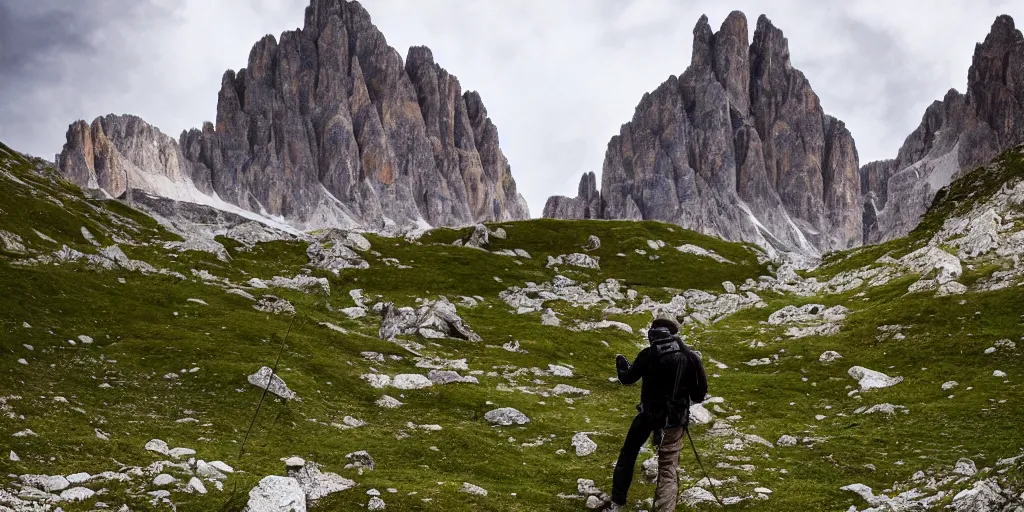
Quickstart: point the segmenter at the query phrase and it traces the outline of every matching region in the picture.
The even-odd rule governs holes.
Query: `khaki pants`
[[[658,452],[658,474],[655,494],[654,511],[659,512],[675,511],[678,497],[678,478],[677,474],[679,458],[679,454],[682,447],[685,430],[682,426],[673,428],[664,429],[664,436]]]

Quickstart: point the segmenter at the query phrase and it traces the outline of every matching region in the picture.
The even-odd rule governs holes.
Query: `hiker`
[[[672,319],[660,318],[654,320],[648,332],[649,347],[642,349],[632,364],[621,354],[616,356],[617,377],[622,384],[629,385],[642,379],[641,400],[637,408],[638,412],[627,433],[613,473],[612,508],[624,505],[633,477],[636,460],[644,442],[654,434],[653,442],[658,448],[658,471],[654,511],[675,511],[678,495],[678,482],[677,478],[678,458],[689,419],[689,404],[703,402],[707,391],[707,380],[700,357],[687,346],[678,335],[679,325]]]

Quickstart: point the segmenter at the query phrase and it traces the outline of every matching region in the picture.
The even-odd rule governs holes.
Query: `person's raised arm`
[[[647,356],[648,349],[644,348],[637,356],[632,365],[622,354],[617,355],[616,362],[618,378],[621,383],[627,385],[633,384],[641,378],[646,370],[647,362]]]

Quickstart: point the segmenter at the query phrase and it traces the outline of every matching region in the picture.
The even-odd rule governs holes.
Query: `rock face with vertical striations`
[[[940,189],[950,183],[960,171],[972,169],[989,161],[998,154],[1024,141],[1024,36],[1016,29],[1012,18],[1004,15],[997,18],[984,42],[977,44],[969,72],[967,94],[951,89],[941,101],[936,101],[928,107],[918,128],[908,136],[895,159],[868,163],[860,169],[864,201],[865,243],[875,243],[904,236],[916,226]]]
[[[597,219],[601,218],[602,207],[600,194],[597,188],[597,180],[594,172],[584,174],[579,183],[578,194],[574,199],[562,196],[553,196],[548,199],[543,210],[543,216],[547,218],[576,219]]]
[[[849,248],[862,242],[861,182],[856,149],[851,135],[842,122],[826,115],[805,76],[791,66],[787,39],[765,16],[759,17],[751,44],[745,14],[733,11],[715,33],[703,16],[695,27],[691,64],[680,77],[674,76],[640,100],[633,117],[609,143],[604,162],[599,200],[589,199],[597,193],[582,188],[580,198],[551,198],[544,216],[579,219],[582,204],[598,205],[598,218],[660,220],[731,240],[752,241],[774,252],[793,252],[813,258],[825,251]]]
[[[529,218],[529,213],[499,145],[497,129],[490,119],[478,93],[462,91],[459,80],[435,63],[429,48],[412,47],[405,61],[386,41],[359,2],[343,0],[311,0],[302,29],[263,38],[252,48],[246,68],[223,74],[215,122],[182,133],[177,142],[134,116],[108,116],[87,124],[81,121],[71,124],[64,149],[57,159],[60,169],[72,182],[119,197],[134,189],[173,199],[244,210],[278,218],[304,230],[332,226],[377,229],[391,226],[458,225]]]

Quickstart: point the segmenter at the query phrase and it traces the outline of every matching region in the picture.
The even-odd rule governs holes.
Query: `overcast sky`
[[[716,30],[731,9],[745,11],[752,34],[758,14],[767,14],[789,39],[793,65],[805,73],[827,112],[845,121],[855,138],[861,162],[893,157],[906,136],[919,123],[925,107],[952,87],[963,91],[975,43],[983,40],[997,14],[1008,14],[1024,20],[1024,5],[1015,0],[771,0],[374,0],[362,2],[391,45],[404,56],[411,45],[429,45],[438,63],[459,78],[464,89],[478,90],[499,131],[501,144],[534,216],[539,216],[548,194],[574,195],[581,172],[600,170],[608,140],[630,118],[641,96],[689,65],[694,23],[705,13]],[[0,0],[0,140],[18,150],[51,159],[61,148],[69,122],[112,113],[135,113],[173,136],[214,117],[222,71],[244,67],[250,48],[262,35],[301,27],[306,0]]]

